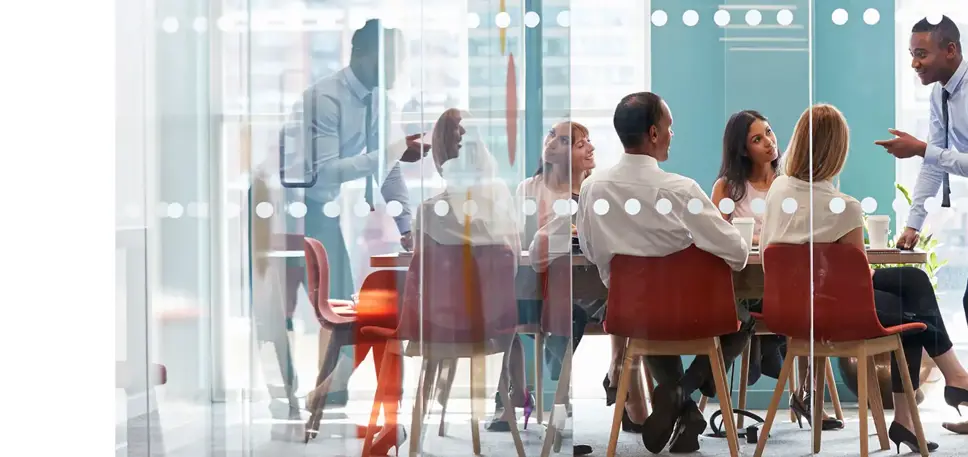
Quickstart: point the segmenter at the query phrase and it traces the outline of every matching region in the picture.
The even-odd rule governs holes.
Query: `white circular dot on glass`
[[[478,14],[472,12],[467,14],[466,20],[468,28],[476,28],[480,26],[480,18]]]
[[[940,12],[935,10],[930,13],[926,15],[926,20],[932,25],[936,25],[941,22],[943,18],[943,14]]]
[[[603,199],[599,199],[594,202],[593,207],[593,211],[598,215],[602,216],[608,213],[610,207],[609,202]]]
[[[390,200],[386,206],[386,210],[387,214],[391,217],[397,217],[401,215],[403,210],[403,206],[400,202],[395,200]]]
[[[196,17],[193,22],[193,29],[198,33],[203,33],[207,31],[208,27],[208,20],[204,17]]]
[[[798,209],[798,204],[796,200],[792,198],[786,198],[781,202],[781,207],[784,212],[788,214],[792,214]]]
[[[478,208],[476,201],[472,200],[468,200],[463,203],[463,214],[469,217],[473,217],[477,214]]]
[[[753,213],[757,215],[763,215],[766,211],[766,203],[765,199],[761,198],[754,198],[751,203],[751,209]]]
[[[745,16],[745,20],[748,25],[752,26],[756,26],[760,24],[762,20],[762,15],[759,10],[753,9],[747,12]]]
[[[537,210],[537,205],[534,199],[526,199],[522,205],[522,210],[526,216],[531,216],[535,214]]]
[[[831,199],[829,203],[829,208],[832,213],[837,214],[841,214],[846,208],[846,203],[844,199],[840,197],[836,197]]]
[[[641,204],[636,198],[632,198],[625,201],[624,208],[627,214],[632,215],[637,215],[641,210]]]
[[[692,214],[698,214],[702,211],[703,205],[702,201],[696,198],[688,200],[687,206],[687,210]]]
[[[331,218],[335,218],[339,216],[341,212],[340,206],[336,201],[331,201],[324,204],[322,210],[324,215]]]
[[[847,23],[848,19],[848,12],[842,8],[838,8],[833,11],[831,16],[832,22],[836,25],[843,25]]]
[[[307,213],[308,209],[305,203],[297,201],[290,203],[288,210],[289,214],[293,217],[298,219],[304,217]]]
[[[167,212],[167,217],[174,219],[180,218],[184,213],[184,207],[179,203],[175,202],[168,205]]]
[[[365,201],[360,201],[353,205],[353,210],[354,214],[358,217],[363,217],[367,215],[370,211],[370,205]]]
[[[553,203],[552,208],[555,214],[559,216],[565,216],[569,214],[570,209],[569,200],[562,199],[558,199]]]
[[[720,200],[718,207],[721,213],[726,214],[731,214],[735,209],[735,202],[730,198],[724,198]]]
[[[233,202],[230,202],[225,204],[225,213],[228,218],[232,218],[237,217],[241,214],[242,209],[241,206]]]
[[[938,198],[933,196],[927,198],[924,203],[924,208],[928,213],[938,211],[941,207],[941,200]]]
[[[558,13],[556,17],[556,21],[558,25],[565,28],[570,27],[570,10],[565,10]]]
[[[874,8],[867,8],[863,14],[863,19],[865,23],[869,25],[873,25],[877,24],[880,20],[880,15],[878,10]]]
[[[166,17],[162,22],[162,29],[167,33],[171,34],[176,33],[179,29],[179,22],[177,18],[171,17]]]
[[[892,209],[897,213],[905,213],[909,210],[909,206],[906,200],[902,198],[896,198],[892,204]]]
[[[729,24],[730,20],[730,13],[726,10],[719,10],[714,13],[713,19],[715,24],[721,27],[724,27]]]
[[[655,207],[656,211],[661,215],[665,215],[669,214],[672,210],[672,205],[671,201],[665,198],[661,198],[656,202]]]
[[[273,205],[268,202],[261,202],[256,206],[255,211],[257,216],[264,219],[271,217],[274,211]]]
[[[530,11],[525,14],[524,18],[524,22],[525,26],[529,28],[533,28],[537,26],[540,22],[540,15],[536,12]]]
[[[668,16],[665,11],[661,10],[655,10],[651,16],[651,20],[653,25],[659,27],[664,26],[668,21]]]
[[[776,19],[778,24],[784,26],[788,26],[792,24],[794,16],[791,10],[787,9],[782,9],[777,12]]]
[[[434,212],[439,216],[444,216],[448,214],[449,210],[449,206],[447,202],[443,200],[440,200],[435,203],[434,208]]]
[[[186,212],[189,217],[204,218],[208,218],[208,204],[205,202],[190,202],[186,207]]]
[[[495,18],[495,25],[499,28],[506,28],[510,25],[511,19],[510,14],[506,12],[499,12]]]
[[[861,201],[861,205],[862,209],[865,213],[872,213],[876,211],[877,207],[877,202],[875,198],[871,197],[866,197]]]
[[[682,20],[685,25],[691,27],[697,25],[699,21],[699,15],[697,11],[691,9],[684,12],[682,16]]]
[[[571,215],[573,216],[577,214],[578,208],[578,202],[573,199],[569,199],[569,210]]]

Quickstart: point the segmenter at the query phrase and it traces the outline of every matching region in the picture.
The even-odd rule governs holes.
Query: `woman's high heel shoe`
[[[968,390],[956,387],[946,386],[944,390],[944,401],[950,406],[954,407],[961,417],[960,408],[961,404],[968,404]]]
[[[534,395],[526,390],[526,400],[525,405],[523,405],[525,420],[524,429],[527,430],[528,423],[533,412],[536,401]],[[485,427],[486,431],[499,432],[510,432],[510,426],[507,421],[499,418],[495,418],[488,423]],[[495,397],[495,409],[499,411],[504,408],[503,402],[501,401],[500,394],[496,392]]]
[[[616,401],[617,391],[617,387],[612,387],[607,373],[603,381],[603,387],[605,391],[606,397],[606,406],[612,406]]]
[[[890,440],[896,445],[898,454],[900,454],[900,444],[906,444],[912,452],[920,452],[916,435],[901,425],[896,422],[892,422],[888,435]],[[926,441],[926,444],[929,452],[933,452],[940,447],[937,443]]]
[[[802,430],[802,419],[805,418],[809,426],[812,427],[812,413],[810,405],[811,396],[807,395],[802,398],[796,395],[790,397],[790,408],[797,420],[798,425]],[[836,418],[829,417],[822,420],[821,431],[839,430],[844,428],[844,422]]]
[[[394,448],[395,452],[395,455],[399,455],[399,447],[407,440],[407,433],[405,428],[401,425],[397,425],[395,429],[388,432],[377,440],[375,440],[371,448],[371,456],[384,456],[389,455],[390,448]]]

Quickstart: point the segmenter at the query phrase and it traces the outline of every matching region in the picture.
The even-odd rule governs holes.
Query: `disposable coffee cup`
[[[885,215],[875,215],[867,217],[867,226],[870,249],[886,249],[888,246],[888,235],[890,227],[890,217]]]
[[[753,240],[755,225],[755,219],[748,217],[743,217],[739,218],[734,218],[731,223],[740,231],[741,235],[749,247],[753,248]]]

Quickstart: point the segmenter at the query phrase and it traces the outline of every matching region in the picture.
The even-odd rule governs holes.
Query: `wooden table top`
[[[918,264],[925,263],[927,259],[926,253],[922,251],[904,251],[896,249],[879,249],[875,250],[869,249],[867,253],[870,264]],[[408,267],[413,257],[411,251],[387,254],[375,255],[370,258],[370,266],[376,268],[404,268]],[[572,261],[574,266],[593,266],[582,254],[572,254]],[[748,265],[762,265],[761,255],[757,249],[749,254]],[[519,259],[519,266],[531,266],[529,255],[525,250]]]

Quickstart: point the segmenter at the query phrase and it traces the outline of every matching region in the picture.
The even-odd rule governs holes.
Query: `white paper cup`
[[[867,218],[867,226],[869,243],[870,249],[886,249],[888,246],[888,234],[890,227],[890,217],[885,215],[872,215]]]
[[[734,218],[731,223],[740,231],[741,235],[749,247],[753,248],[753,240],[755,225],[755,219],[748,217],[743,217],[739,218]]]

